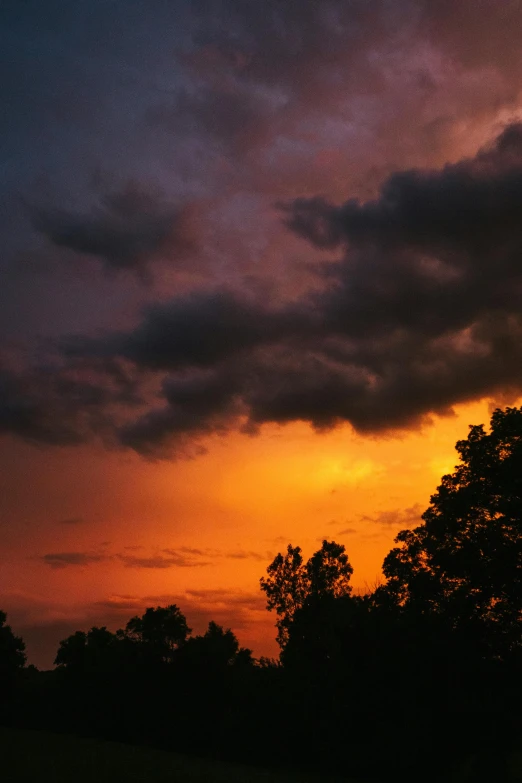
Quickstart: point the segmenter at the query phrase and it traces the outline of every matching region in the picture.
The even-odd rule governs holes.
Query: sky
[[[4,110],[0,122],[3,197],[0,201],[0,606],[26,642],[29,662],[49,668],[62,637],[98,624],[115,630],[148,606],[178,603],[196,633],[212,619],[230,628],[257,655],[276,655],[274,617],[267,612],[258,581],[275,554],[292,542],[310,556],[324,537],[344,544],[354,569],[353,588],[368,591],[382,579],[381,564],[399,530],[417,525],[442,476],[456,465],[455,443],[499,406],[520,404],[522,389],[522,50],[519,45],[522,4],[516,0],[268,0],[0,0],[0,69]]]

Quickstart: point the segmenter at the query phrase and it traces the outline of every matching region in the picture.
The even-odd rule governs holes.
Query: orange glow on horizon
[[[25,493],[24,486],[5,487],[3,513],[9,515],[9,504],[18,509],[18,525],[26,528],[32,551],[17,536],[5,542],[10,558],[0,577],[0,590],[33,621],[75,621],[78,628],[95,624],[120,625],[144,606],[175,600],[186,613],[190,624],[199,632],[211,618],[234,628],[242,644],[253,646],[256,654],[275,654],[274,619],[265,609],[258,582],[274,555],[289,543],[301,546],[308,557],[325,537],[344,543],[354,568],[353,587],[363,591],[381,579],[381,565],[399,529],[417,524],[444,472],[451,471],[457,460],[455,441],[467,435],[469,424],[489,422],[490,410],[486,401],[457,407],[455,416],[439,418],[421,430],[380,438],[359,436],[346,426],[318,435],[303,424],[265,427],[258,437],[238,435],[210,441],[207,453],[197,459],[173,462],[147,462],[128,454],[68,450],[40,452],[15,444],[33,462],[33,493]],[[79,552],[85,563],[52,562],[53,555],[64,556]],[[45,509],[39,505],[39,486],[48,499]]]

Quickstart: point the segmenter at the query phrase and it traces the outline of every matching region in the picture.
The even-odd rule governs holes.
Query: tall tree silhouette
[[[336,598],[351,594],[350,578],[354,570],[349,562],[344,546],[332,541],[323,540],[321,548],[304,564],[300,547],[294,547],[289,543],[285,556],[279,552],[267,569],[268,578],[261,578],[260,585],[267,597],[267,609],[276,611],[278,618],[276,625],[278,629],[277,641],[283,649],[289,639],[289,630],[297,612],[312,601],[329,596]]]
[[[422,613],[434,613],[445,618],[452,627],[476,634],[496,657],[522,647],[522,408],[508,408],[493,412],[490,432],[486,432],[483,425],[471,426],[468,438],[457,443],[456,448],[461,461],[452,474],[445,475],[422,518],[423,524],[412,530],[401,530],[396,539],[397,546],[384,560],[383,571],[389,582],[380,592],[382,597],[392,600],[395,604]]]

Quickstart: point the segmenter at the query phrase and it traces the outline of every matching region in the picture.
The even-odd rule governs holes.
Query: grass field
[[[318,779],[273,773],[243,766],[214,762],[156,750],[117,743],[35,731],[20,731],[0,728],[0,779],[2,783],[125,783],[312,783]]]
[[[125,744],[36,731],[16,730],[0,728],[0,783],[120,783],[217,783],[321,783],[318,778],[266,771],[246,766],[217,762]],[[475,773],[471,772],[466,763],[454,770],[443,777],[444,783],[476,783]],[[522,753],[517,753],[510,759],[507,781],[511,783],[522,783]],[[343,778],[342,783],[351,783]]]

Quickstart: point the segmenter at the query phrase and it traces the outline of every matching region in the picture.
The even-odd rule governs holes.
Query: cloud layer
[[[240,428],[250,433],[266,422],[306,421],[319,430],[347,421],[363,433],[415,426],[431,413],[447,413],[455,403],[522,388],[521,256],[522,252],[522,125],[512,124],[475,156],[439,169],[400,171],[388,177],[374,201],[351,200],[338,206],[320,198],[299,198],[284,207],[286,225],[313,246],[337,251],[338,261],[326,261],[320,269],[315,290],[287,303],[263,301],[233,290],[210,289],[149,306],[136,328],[95,337],[77,337],[62,344],[62,365],[55,371],[17,378],[6,373],[0,405],[2,429],[50,443],[76,442],[102,431],[114,442],[148,455],[162,455],[204,435]],[[143,391],[147,380],[156,379],[158,404]],[[72,373],[77,368],[98,373],[96,382]],[[142,412],[133,417],[131,404]]]
[[[110,561],[122,564],[125,568],[146,569],[196,568],[211,566],[218,560],[226,559],[231,560],[253,560],[259,562],[268,562],[273,558],[273,553],[269,552],[262,553],[249,550],[237,550],[225,551],[214,549],[203,549],[184,547],[175,550],[168,548],[148,554],[134,552],[144,547],[125,547],[125,552],[108,552],[105,547],[100,545],[97,549],[85,551],[64,551],[47,553],[36,558],[53,569],[63,569],[69,567],[78,567],[82,568]]]

